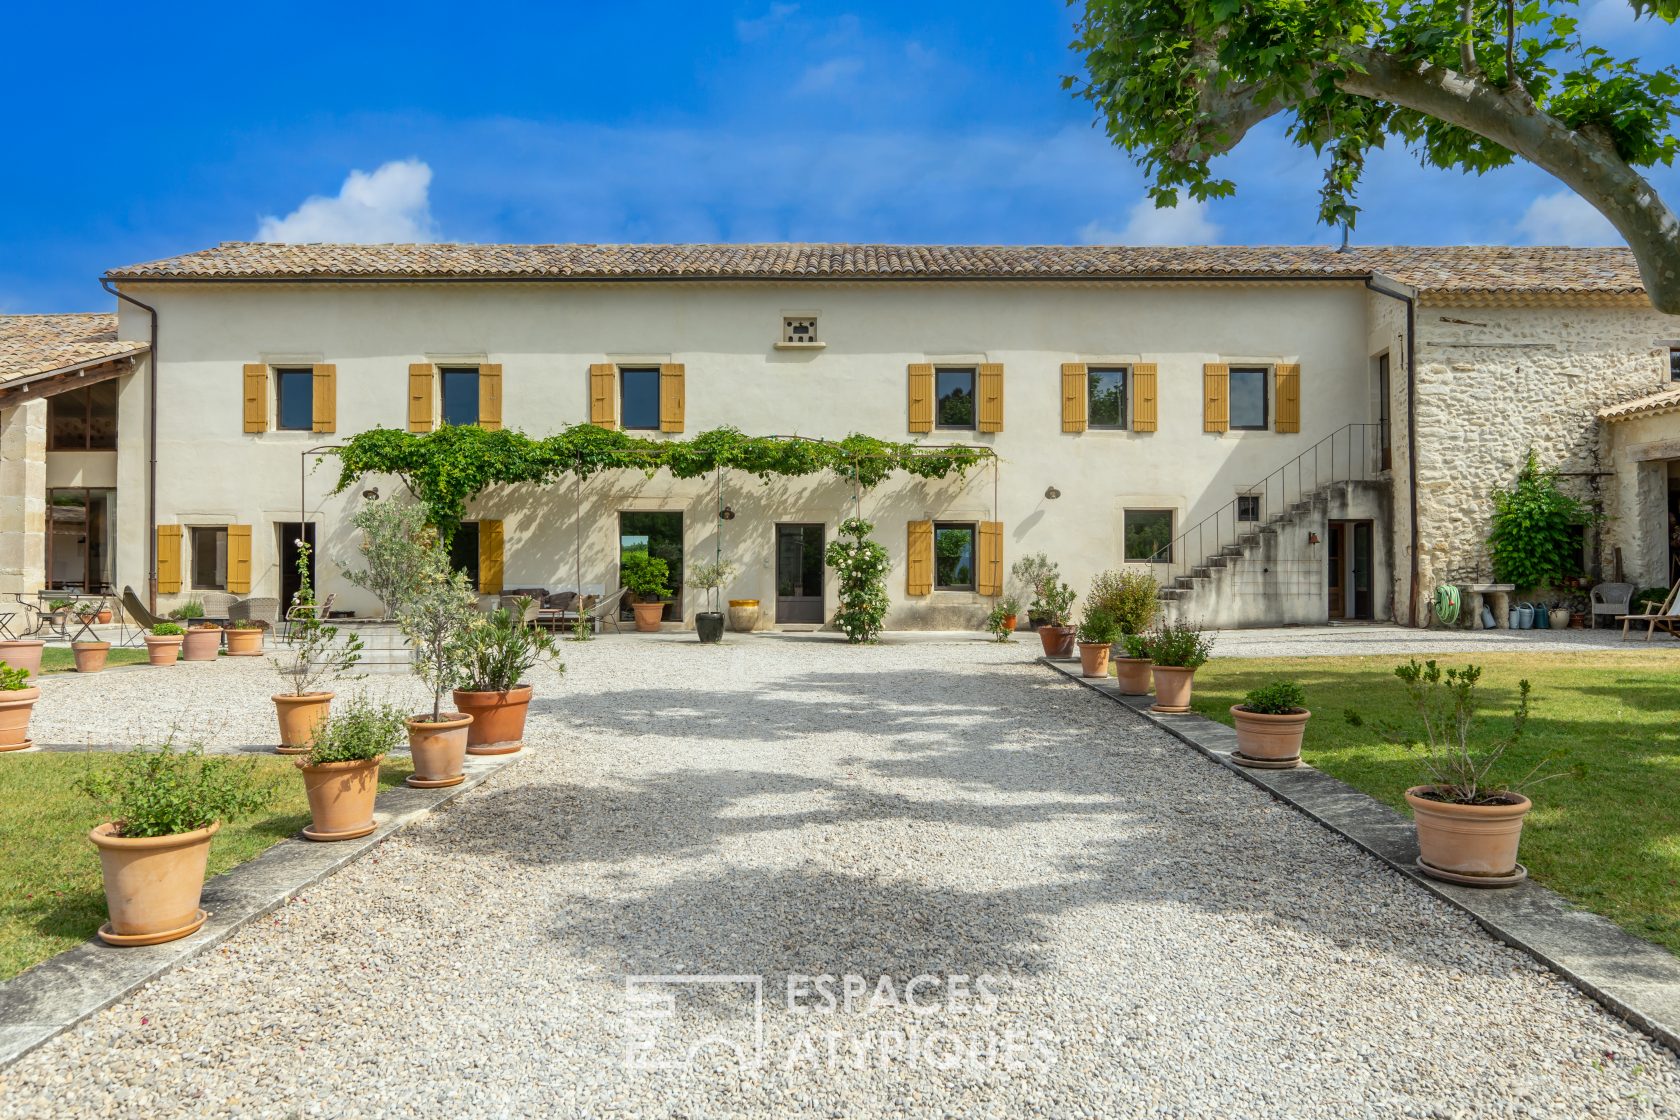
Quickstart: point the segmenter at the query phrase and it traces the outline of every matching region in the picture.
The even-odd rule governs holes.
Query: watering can
[[[1534,622],[1534,609],[1532,603],[1522,602],[1514,610],[1515,619],[1514,628],[1524,630],[1533,628]]]
[[[1535,629],[1550,629],[1549,612],[1544,603],[1535,603],[1533,610],[1533,624]]]

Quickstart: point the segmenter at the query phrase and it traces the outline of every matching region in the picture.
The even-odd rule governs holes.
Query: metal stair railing
[[[1165,588],[1173,586],[1177,578],[1214,566],[1215,559],[1240,552],[1244,538],[1281,519],[1321,488],[1341,482],[1368,480],[1382,472],[1381,453],[1384,424],[1376,422],[1350,423],[1324,437],[1259,482],[1239,490],[1236,497],[1183,532],[1142,562],[1155,566],[1157,577]],[[1237,519],[1243,498],[1258,496],[1260,520]]]

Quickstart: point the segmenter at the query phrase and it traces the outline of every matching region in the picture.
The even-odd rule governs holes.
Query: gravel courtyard
[[[0,1073],[0,1116],[666,1116],[1635,1117],[1680,1113],[1680,1062],[1384,867],[1104,699],[1033,664],[1036,645],[939,638],[855,650],[818,635],[738,638],[719,648],[675,635],[562,644],[566,676],[541,676],[525,758],[272,916]],[[227,746],[266,740],[273,677],[259,664],[196,665],[188,722],[215,721]],[[126,691],[113,721],[139,734],[179,719],[165,690],[147,707],[114,672],[103,680]],[[706,1035],[734,1042],[763,1065],[745,1069],[722,1043],[701,1048],[688,1069],[657,1068]],[[627,976],[734,976],[711,985],[656,981],[627,994]],[[754,1033],[754,978],[762,978],[762,1047]],[[367,685],[413,698],[400,677]]]

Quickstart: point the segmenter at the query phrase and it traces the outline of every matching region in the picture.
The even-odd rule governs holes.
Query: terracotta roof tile
[[[1079,278],[1130,277],[1360,277],[1380,272],[1432,294],[1485,292],[1637,294],[1644,290],[1631,255],[1626,249],[1480,246],[1350,248],[1266,246],[1151,247],[1137,246],[946,246],[817,244],[535,245],[457,244],[288,244],[231,242],[203,251],[111,270],[109,277],[119,280],[402,278],[746,279]]]
[[[1620,403],[1603,409],[1597,414],[1601,420],[1616,421],[1638,416],[1680,411],[1680,387],[1671,389]]]
[[[144,352],[147,348],[146,343],[118,340],[116,315],[107,313],[44,315],[0,315],[0,383],[111,358]]]

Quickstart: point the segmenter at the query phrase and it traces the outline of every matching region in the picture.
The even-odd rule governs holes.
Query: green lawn
[[[1521,745],[1506,757],[1505,777],[1515,779],[1544,757],[1565,774],[1527,790],[1536,805],[1525,823],[1521,858],[1537,880],[1636,933],[1680,952],[1680,650],[1660,648],[1635,652],[1604,651],[1576,654],[1498,654],[1438,657],[1444,668],[1473,662],[1483,667],[1481,693],[1494,724],[1487,739],[1507,732],[1521,677],[1533,683],[1529,729]],[[1303,751],[1306,762],[1406,812],[1402,792],[1422,779],[1415,759],[1405,748],[1384,741],[1371,722],[1417,723],[1393,670],[1406,656],[1212,660],[1196,674],[1194,707],[1205,715],[1230,724],[1229,706],[1258,684],[1286,677],[1302,684],[1311,711]],[[1353,727],[1343,715],[1349,708],[1361,713],[1366,726]]]
[[[42,674],[48,673],[74,671],[74,658],[71,648],[62,646],[48,646],[42,649]],[[146,663],[148,659],[146,649],[122,648],[114,647],[108,651],[107,662],[108,667]]]
[[[0,756],[0,888],[0,981],[92,937],[106,915],[98,856],[86,833],[103,819],[91,802],[71,787],[76,778],[90,769],[114,765],[117,756],[107,752],[35,752]],[[277,783],[269,810],[223,827],[212,843],[209,872],[213,875],[251,858],[277,842],[294,835],[310,819],[303,787],[288,757],[261,754],[256,761]],[[406,754],[382,764],[381,786],[397,785],[412,769]]]

